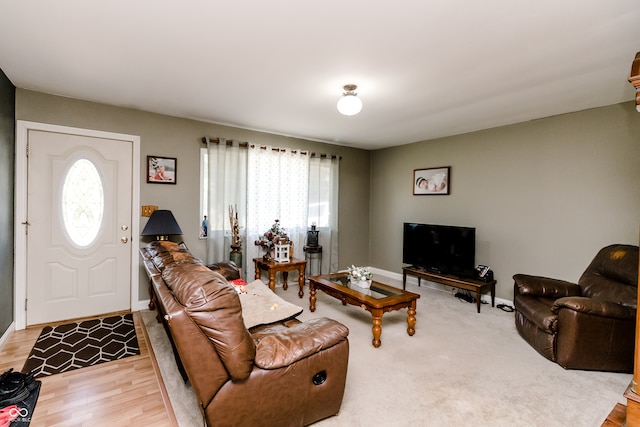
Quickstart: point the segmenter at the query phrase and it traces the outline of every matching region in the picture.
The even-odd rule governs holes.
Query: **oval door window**
[[[95,165],[87,159],[79,159],[71,166],[64,180],[62,195],[62,213],[65,230],[72,241],[79,246],[87,246],[93,242],[97,236],[102,223],[104,207],[104,192],[101,178]]]

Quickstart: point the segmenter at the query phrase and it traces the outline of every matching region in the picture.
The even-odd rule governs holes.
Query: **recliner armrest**
[[[521,274],[516,274],[513,277],[519,294],[545,297],[550,298],[558,298],[576,296],[581,296],[581,289],[577,284],[561,280],[537,276],[533,276]]]
[[[241,277],[240,274],[239,269],[236,264],[232,261],[222,261],[216,263],[207,265],[207,268],[220,274],[228,281],[239,279]]]
[[[637,310],[637,300],[620,300],[622,301],[617,301],[617,303],[625,307],[632,308],[630,309]]]
[[[297,361],[330,347],[346,339],[348,335],[348,328],[342,324],[334,320],[326,318],[317,318],[290,327],[278,326],[262,330],[255,338],[256,350],[255,365],[263,369],[278,369],[292,364]]]
[[[586,297],[567,297],[557,299],[552,306],[552,312],[556,314],[563,308],[571,309],[577,312],[609,318],[624,319],[634,319],[636,315],[636,311],[632,308],[614,302],[604,301]]]

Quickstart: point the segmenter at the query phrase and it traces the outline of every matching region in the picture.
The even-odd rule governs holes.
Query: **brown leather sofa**
[[[633,372],[634,356],[639,254],[637,246],[614,244],[601,249],[576,284],[556,279],[520,274],[514,275],[514,290],[515,324],[520,335],[542,355],[567,369],[594,370],[620,372]]]
[[[241,303],[237,293],[222,275],[209,269],[183,247],[173,243],[156,241],[141,249],[146,269],[151,281],[156,307],[162,313],[178,355],[194,391],[204,418],[208,426],[304,426],[338,413],[344,393],[348,361],[348,328],[332,319],[320,318],[302,322],[296,319],[289,319],[280,323],[259,326],[247,330],[243,322]]]

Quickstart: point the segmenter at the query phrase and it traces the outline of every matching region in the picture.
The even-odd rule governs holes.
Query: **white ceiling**
[[[635,53],[640,50],[640,2],[636,0],[428,0],[329,0],[315,1],[289,0],[181,0],[95,0],[2,0],[0,4],[0,67],[16,87],[70,97],[308,139],[370,149],[389,147],[632,100],[636,92],[627,80]],[[341,116],[335,108],[344,84],[356,84],[364,106],[359,116]]]

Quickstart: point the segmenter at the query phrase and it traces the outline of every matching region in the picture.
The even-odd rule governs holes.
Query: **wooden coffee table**
[[[372,314],[373,320],[373,336],[372,345],[377,348],[381,345],[382,317],[385,312],[408,308],[407,324],[408,324],[407,332],[409,336],[413,336],[415,332],[416,316],[416,301],[421,295],[373,281],[369,290],[350,285],[347,273],[336,273],[309,277],[310,305],[310,311],[315,312],[316,296],[316,288],[327,294],[342,301],[343,305],[349,304],[359,306]]]

